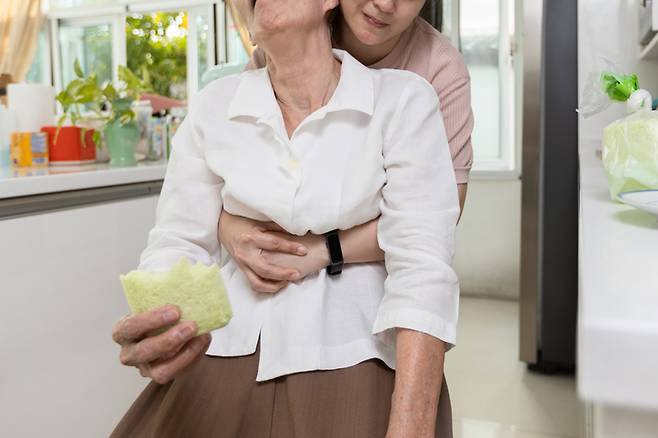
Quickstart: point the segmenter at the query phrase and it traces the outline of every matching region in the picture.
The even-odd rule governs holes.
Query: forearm
[[[364,224],[340,232],[340,240],[345,264],[375,262],[384,260],[384,253],[379,247],[377,237],[378,218]]]
[[[443,341],[429,335],[417,331],[405,329],[397,329],[397,363],[395,376],[395,389],[392,397],[391,412],[389,423],[389,436],[400,437],[412,437],[416,438],[433,437],[435,432],[437,411],[443,374],[445,347]]]
[[[460,218],[458,219],[461,219],[461,215],[463,214],[467,192],[468,184],[459,184],[457,185],[459,201],[460,209]]]

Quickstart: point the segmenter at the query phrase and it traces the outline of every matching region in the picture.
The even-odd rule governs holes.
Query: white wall
[[[520,180],[510,181],[486,181],[474,179],[470,182],[466,205],[458,228],[457,254],[455,260],[455,268],[460,278],[462,295],[479,296],[510,299],[519,299],[520,267],[520,228],[521,206],[521,184]]]

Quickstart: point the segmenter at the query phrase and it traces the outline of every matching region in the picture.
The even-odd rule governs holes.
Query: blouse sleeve
[[[173,150],[158,203],[156,214],[156,224],[149,234],[147,247],[141,255],[139,269],[150,270],[167,270],[183,256],[194,262],[200,262],[207,265],[219,262],[219,245],[217,235],[217,225],[222,206],[221,189],[224,181],[207,167],[202,147],[203,141],[200,131],[195,128],[192,118],[188,116],[177,132],[173,140]]]
[[[385,262],[388,274],[385,284],[385,292],[374,324],[373,333],[380,334],[394,328],[406,328],[422,332],[443,340],[449,347],[455,344],[459,294],[458,278],[451,266],[455,247],[455,233],[459,210],[456,182],[450,153],[436,94],[428,83],[419,78],[410,81],[402,95],[391,121],[383,149],[387,181],[382,193],[381,216],[378,226],[378,241],[385,254]],[[441,128],[437,136],[437,125]]]

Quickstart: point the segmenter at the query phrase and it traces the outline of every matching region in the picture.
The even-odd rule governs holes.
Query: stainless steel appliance
[[[576,110],[578,105],[577,36],[578,13],[576,0],[518,0],[523,1],[524,17],[523,30],[524,62],[522,222],[520,321],[520,357],[532,369],[544,372],[572,370],[575,365],[576,320],[578,285],[578,122]]]

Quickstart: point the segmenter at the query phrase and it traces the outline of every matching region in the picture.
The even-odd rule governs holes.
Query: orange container
[[[82,128],[70,126],[62,127],[57,135],[57,127],[52,126],[42,127],[41,131],[48,134],[49,156],[51,165],[64,164],[78,164],[95,162],[96,158],[96,145],[93,139],[94,133],[94,129],[86,129],[84,135],[84,142],[82,138]],[[55,137],[57,137],[57,142],[55,142]]]
[[[12,165],[15,167],[43,167],[48,166],[49,162],[48,157],[48,142],[46,133],[38,132],[19,132],[11,134],[10,153]]]

